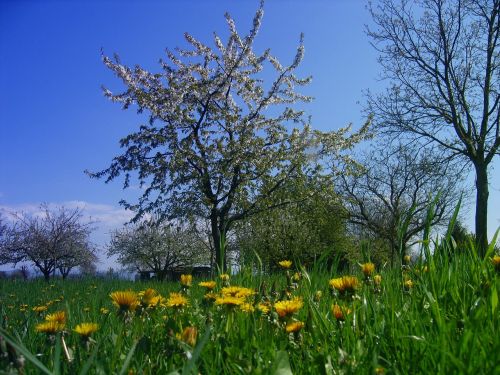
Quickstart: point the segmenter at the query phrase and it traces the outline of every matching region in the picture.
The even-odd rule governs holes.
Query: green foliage
[[[274,203],[266,204],[281,188],[284,183],[307,170],[312,175],[324,157],[330,163],[350,160],[344,153],[367,135],[368,123],[357,132],[350,134],[349,127],[327,132],[312,129],[308,118],[299,106],[313,99],[297,91],[310,82],[310,77],[300,78],[295,73],[305,55],[302,35],[292,62],[283,66],[268,48],[261,53],[255,51],[254,42],[259,30],[263,15],[263,2],[253,18],[253,26],[245,37],[237,31],[234,20],[226,13],[229,35],[225,43],[214,33],[214,46],[206,45],[185,32],[188,49],[176,49],[176,54],[167,49],[168,61],[161,61],[160,73],[152,73],[138,66],[132,68],[122,64],[118,58],[103,57],[103,63],[124,82],[125,90],[115,94],[105,88],[105,95],[125,108],[135,105],[139,111],[148,115],[149,123],[120,140],[124,153],[114,158],[109,168],[89,175],[110,181],[121,175],[125,176],[124,188],[129,187],[131,175],[138,177],[140,184],[146,188],[137,203],[121,202],[125,207],[135,211],[137,221],[146,214],[156,213],[160,219],[199,217],[209,220],[217,265],[223,273],[226,263],[223,239],[234,224],[246,218],[274,207]],[[264,82],[262,70],[269,71]]]
[[[241,263],[246,264],[254,261],[254,254],[257,253],[266,271],[277,270],[278,262],[284,259],[299,260],[305,267],[310,267],[321,257],[331,266],[337,257],[344,259],[352,246],[346,231],[346,210],[328,182],[321,183],[317,180],[309,180],[303,179],[289,182],[286,188],[274,199],[278,202],[294,202],[250,218],[237,228],[235,245],[240,251]]]

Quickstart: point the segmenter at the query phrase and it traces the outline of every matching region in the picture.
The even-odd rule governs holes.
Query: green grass
[[[128,317],[119,316],[108,294],[117,290],[143,290],[150,287],[167,297],[171,291],[180,291],[179,283],[140,283],[112,280],[55,280],[49,284],[40,280],[26,281],[2,281],[0,285],[1,322],[3,339],[0,346],[3,355],[0,360],[0,373],[6,373],[16,365],[8,363],[24,355],[24,373],[102,374],[127,373],[142,374],[172,373],[233,374],[335,374],[372,374],[383,371],[387,374],[472,373],[500,374],[500,354],[498,291],[500,287],[500,278],[489,258],[482,260],[471,250],[452,257],[427,255],[428,261],[410,265],[407,269],[390,269],[376,270],[382,277],[381,289],[377,292],[372,282],[363,283],[354,295],[343,297],[333,294],[328,285],[329,279],[340,276],[320,269],[303,272],[303,276],[291,294],[302,298],[305,306],[292,317],[306,324],[299,334],[287,334],[275,311],[267,315],[256,311],[249,313],[203,303],[204,289],[194,281],[189,293],[190,306],[177,312],[167,306],[137,312]],[[246,271],[230,279],[231,284],[266,290],[266,296],[273,301],[286,297],[287,279],[284,271],[278,275],[264,276]],[[36,314],[31,308],[54,300],[47,312],[66,310],[67,320],[64,339],[72,361],[68,362],[60,335],[50,336],[35,331],[35,325],[43,321],[46,313]],[[100,327],[87,345],[71,330],[80,322],[97,322]],[[197,345],[193,348],[178,337],[188,325],[198,329]],[[337,321],[330,310],[335,302],[352,310],[344,322]],[[406,290],[402,282],[409,278],[414,282],[413,288]],[[362,272],[357,268],[350,273],[363,280]],[[256,303],[264,297],[259,291],[252,300]],[[316,291],[322,291],[322,298],[315,300]],[[109,309],[109,313],[101,314],[101,308]]]

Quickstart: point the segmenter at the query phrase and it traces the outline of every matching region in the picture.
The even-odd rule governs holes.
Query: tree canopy
[[[46,280],[58,269],[64,279],[73,268],[81,266],[86,267],[97,261],[94,248],[90,241],[89,236],[93,229],[92,222],[83,222],[81,209],[68,209],[63,207],[53,210],[46,205],[42,205],[40,215],[31,215],[20,213],[15,215],[16,221],[5,229],[5,234],[0,247],[0,264],[28,262],[32,263],[44,276]]]
[[[89,173],[93,177],[106,177],[107,183],[124,173],[125,177],[124,188],[129,186],[131,175],[136,173],[140,182],[146,189],[137,203],[121,202],[125,207],[136,211],[136,221],[146,213],[152,213],[165,220],[193,216],[202,216],[209,220],[217,264],[222,272],[226,267],[224,244],[226,235],[235,222],[260,212],[284,205],[290,202],[269,199],[283,187],[285,182],[300,173],[315,174],[318,170],[318,158],[325,156],[341,157],[341,151],[348,149],[366,134],[366,125],[357,133],[347,137],[347,127],[336,132],[322,133],[312,130],[303,110],[293,106],[298,102],[309,102],[311,98],[296,91],[296,87],[305,86],[311,77],[299,78],[294,73],[305,55],[302,35],[293,60],[289,65],[282,65],[269,49],[257,54],[252,48],[263,18],[262,2],[255,15],[250,33],[242,38],[238,32],[233,18],[226,13],[229,35],[226,44],[214,33],[215,48],[209,47],[186,32],[185,38],[191,49],[177,49],[177,53],[167,50],[168,61],[160,60],[162,72],[151,73],[138,66],[131,68],[122,64],[116,55],[114,59],[103,57],[104,62],[124,83],[126,90],[115,94],[105,88],[105,95],[125,108],[135,105],[139,111],[148,113],[149,123],[140,126],[139,130],[123,138],[119,143],[126,152],[114,158],[109,168],[97,173]],[[273,70],[274,78],[269,74],[263,75],[264,68]]]
[[[153,272],[158,280],[164,280],[168,272],[180,267],[191,267],[195,265],[207,264],[209,256],[208,251],[202,252],[203,246],[193,231],[185,228],[173,228],[168,225],[157,225],[151,222],[145,222],[115,231],[108,246],[108,256],[117,255],[119,263],[129,269],[139,272]]]

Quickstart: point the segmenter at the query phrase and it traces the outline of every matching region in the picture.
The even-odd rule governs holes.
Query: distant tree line
[[[74,209],[69,209],[62,207],[52,210],[46,205],[42,205],[38,214],[15,213],[12,223],[4,218],[0,218],[0,264],[17,264],[27,262],[40,272],[46,280],[58,272],[64,280],[76,267],[83,273],[90,273],[94,271],[97,260],[96,250],[89,237],[93,229],[93,222],[83,222],[82,210],[78,208]]]

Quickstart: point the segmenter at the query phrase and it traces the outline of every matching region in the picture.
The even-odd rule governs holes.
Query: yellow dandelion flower
[[[290,269],[292,265],[292,261],[288,260],[283,260],[277,263],[284,269]]]
[[[291,300],[279,301],[274,304],[274,308],[280,317],[283,318],[290,316],[300,310],[303,306],[303,301],[299,298],[295,298]]]
[[[373,274],[375,270],[375,266],[373,263],[369,262],[361,265],[361,269],[365,277],[369,277]]]
[[[319,302],[321,299],[323,294],[321,290],[317,290],[314,295],[314,300],[315,302]]]
[[[244,312],[249,313],[255,312],[254,311],[255,309],[253,305],[249,303],[243,303],[243,304],[239,306],[239,309]]]
[[[216,298],[215,303],[217,305],[223,305],[230,308],[232,307],[244,305],[245,301],[243,298],[240,298],[232,296],[226,295],[228,296],[220,296]]]
[[[405,255],[403,258],[403,263],[407,265],[409,264],[411,260],[411,256],[409,255]]]
[[[99,327],[99,325],[95,323],[80,323],[72,330],[84,338],[88,338],[89,336],[97,331]]]
[[[32,312],[33,311],[40,314],[41,313],[47,310],[49,308],[45,305],[39,305],[41,306],[36,306],[32,308]]]
[[[213,290],[216,286],[216,282],[214,281],[203,281],[205,282],[200,282],[198,285],[207,289],[208,290]]]
[[[66,316],[65,311],[58,311],[51,314],[48,314],[45,318],[46,321],[54,321],[61,324],[65,324],[66,322]]]
[[[334,278],[329,281],[329,284],[332,289],[341,290],[343,290],[343,282],[342,278]]]
[[[194,347],[196,344],[198,333],[198,331],[196,327],[190,326],[191,327],[186,327],[183,331],[180,337],[181,340],[186,343],[192,347]]]
[[[222,281],[228,281],[230,277],[229,274],[220,274],[219,277]]]
[[[339,278],[331,279],[329,282],[329,284],[332,289],[336,289],[339,293],[343,294],[344,293],[354,293],[358,287],[359,287],[360,283],[357,277],[353,276],[343,276]]]
[[[166,302],[166,306],[169,307],[173,308],[178,309],[182,308],[188,305],[188,299],[180,293],[178,293],[172,292]]]
[[[500,256],[498,255],[494,255],[491,259],[491,261],[496,271],[500,272]]]
[[[63,330],[65,325],[56,321],[45,321],[41,323],[36,325],[35,329],[37,332],[49,334],[54,334]]]
[[[375,284],[376,286],[377,284],[377,286],[381,284],[382,280],[382,279],[381,275],[375,275],[373,278],[373,280]]]
[[[260,312],[264,314],[268,314],[270,312],[271,308],[271,306],[269,302],[260,302],[257,306],[257,308]]]
[[[100,313],[104,315],[109,313],[109,310],[107,308],[101,307],[100,309]]]
[[[343,321],[345,320],[345,316],[351,313],[353,311],[352,310],[346,307],[342,307],[337,304],[333,304],[335,305],[332,305],[332,313],[337,320],[339,321]]]
[[[182,274],[180,277],[180,282],[182,286],[186,287],[190,287],[192,284],[192,275],[188,274]]]
[[[287,333],[297,333],[304,327],[304,323],[299,321],[295,321],[297,322],[292,322],[286,325],[285,329]]]
[[[209,300],[207,301],[212,301],[212,302],[216,300],[218,296],[218,295],[212,292],[211,292],[204,294],[204,299]]]
[[[141,302],[142,306],[147,307],[153,307],[158,305],[161,301],[161,297],[156,290],[152,289],[153,288],[149,288],[145,290],[138,293],[141,298]]]
[[[222,288],[221,293],[221,295],[226,296],[228,296],[240,298],[246,298],[251,296],[255,294],[255,292],[253,289],[242,287],[236,286],[232,286],[230,287],[226,287]]]
[[[412,280],[410,279],[408,279],[404,281],[403,284],[405,290],[409,290],[413,288],[414,284]]]
[[[118,291],[110,293],[110,297],[112,300],[114,305],[120,309],[120,311],[133,311],[137,308],[139,304],[138,297],[137,293],[130,291]]]
[[[301,280],[302,276],[300,272],[295,272],[293,276],[292,277],[293,281],[297,282]]]

